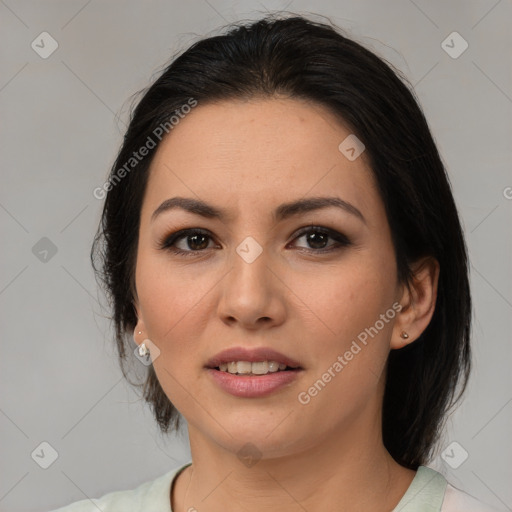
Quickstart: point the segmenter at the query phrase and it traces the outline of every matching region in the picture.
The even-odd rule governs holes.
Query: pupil
[[[195,234],[189,236],[189,247],[192,248],[201,249],[205,248],[208,244],[206,243],[200,244],[199,243],[200,247],[194,247],[199,237],[202,237],[203,241],[207,238],[207,236],[202,234]],[[192,240],[192,243],[190,243],[190,240]]]
[[[316,232],[318,233],[313,233],[309,234],[308,243],[314,247],[312,248],[321,248],[325,247],[326,237],[327,239],[328,235],[324,233],[320,233]],[[319,246],[314,245],[316,244],[319,245]]]

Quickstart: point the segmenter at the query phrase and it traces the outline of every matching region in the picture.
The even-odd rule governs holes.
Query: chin
[[[245,447],[249,450],[253,449],[258,452],[260,457],[269,458],[282,457],[307,448],[309,444],[314,445],[314,440],[319,434],[314,433],[308,437],[306,432],[297,430],[297,422],[285,420],[286,414],[279,418],[273,415],[271,421],[266,417],[254,415],[246,415],[242,421],[239,417],[236,421],[222,423],[222,427],[215,426],[215,432],[219,435],[216,440],[218,444],[222,445],[226,450],[237,453]],[[306,442],[310,436],[311,442]]]

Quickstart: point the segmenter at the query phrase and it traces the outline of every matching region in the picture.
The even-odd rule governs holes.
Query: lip
[[[293,368],[302,368],[301,364],[293,359],[269,347],[262,347],[250,349],[239,347],[233,347],[222,351],[214,356],[206,363],[205,368],[212,369],[219,367],[223,363],[229,363],[235,361],[259,362],[262,361],[275,361],[286,365]]]
[[[207,371],[212,380],[224,391],[236,397],[249,398],[265,397],[282,388],[291,385],[295,379],[297,379],[303,371],[302,369],[280,371],[263,375],[257,375],[253,376],[232,374],[208,367]]]

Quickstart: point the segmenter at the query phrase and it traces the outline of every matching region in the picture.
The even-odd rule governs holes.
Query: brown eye
[[[295,240],[302,238],[305,238],[307,247],[301,246],[314,252],[329,252],[351,244],[350,240],[344,235],[336,231],[321,227],[311,226],[301,230]],[[328,245],[329,239],[335,240],[333,244]]]
[[[200,234],[191,234],[184,237],[187,243],[189,248],[193,250],[199,250],[207,248],[208,244],[207,237],[208,239],[208,235]]]
[[[179,254],[188,255],[192,255],[195,253],[203,252],[208,247],[211,237],[208,232],[198,229],[185,229],[177,232],[166,238],[161,242],[160,247],[162,249],[166,249]],[[183,239],[182,247],[177,247],[177,243],[181,243]]]

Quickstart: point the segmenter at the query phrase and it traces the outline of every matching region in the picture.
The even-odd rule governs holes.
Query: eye
[[[159,245],[160,249],[166,249],[177,254],[188,256],[201,252],[208,248],[208,239],[212,239],[210,235],[206,230],[196,228],[192,229],[186,229],[178,231],[163,239]],[[181,241],[183,240],[182,248],[177,247],[177,242]]]
[[[295,240],[305,238],[306,242],[309,246],[304,248],[310,252],[325,253],[340,249],[347,246],[351,245],[350,240],[344,235],[336,231],[326,228],[318,226],[309,226],[300,230]],[[329,238],[335,241],[335,244],[327,245]]]
[[[212,238],[208,231],[197,228],[191,228],[178,231],[166,237],[158,243],[159,248],[163,250],[168,250],[176,254],[186,256],[193,256],[198,255],[210,247],[210,242]],[[350,240],[344,235],[334,230],[318,226],[308,226],[300,230],[296,235],[294,240],[298,240],[304,237],[309,247],[302,246],[302,249],[312,253],[327,253],[351,245]],[[333,240],[334,244],[326,245],[329,239]]]

